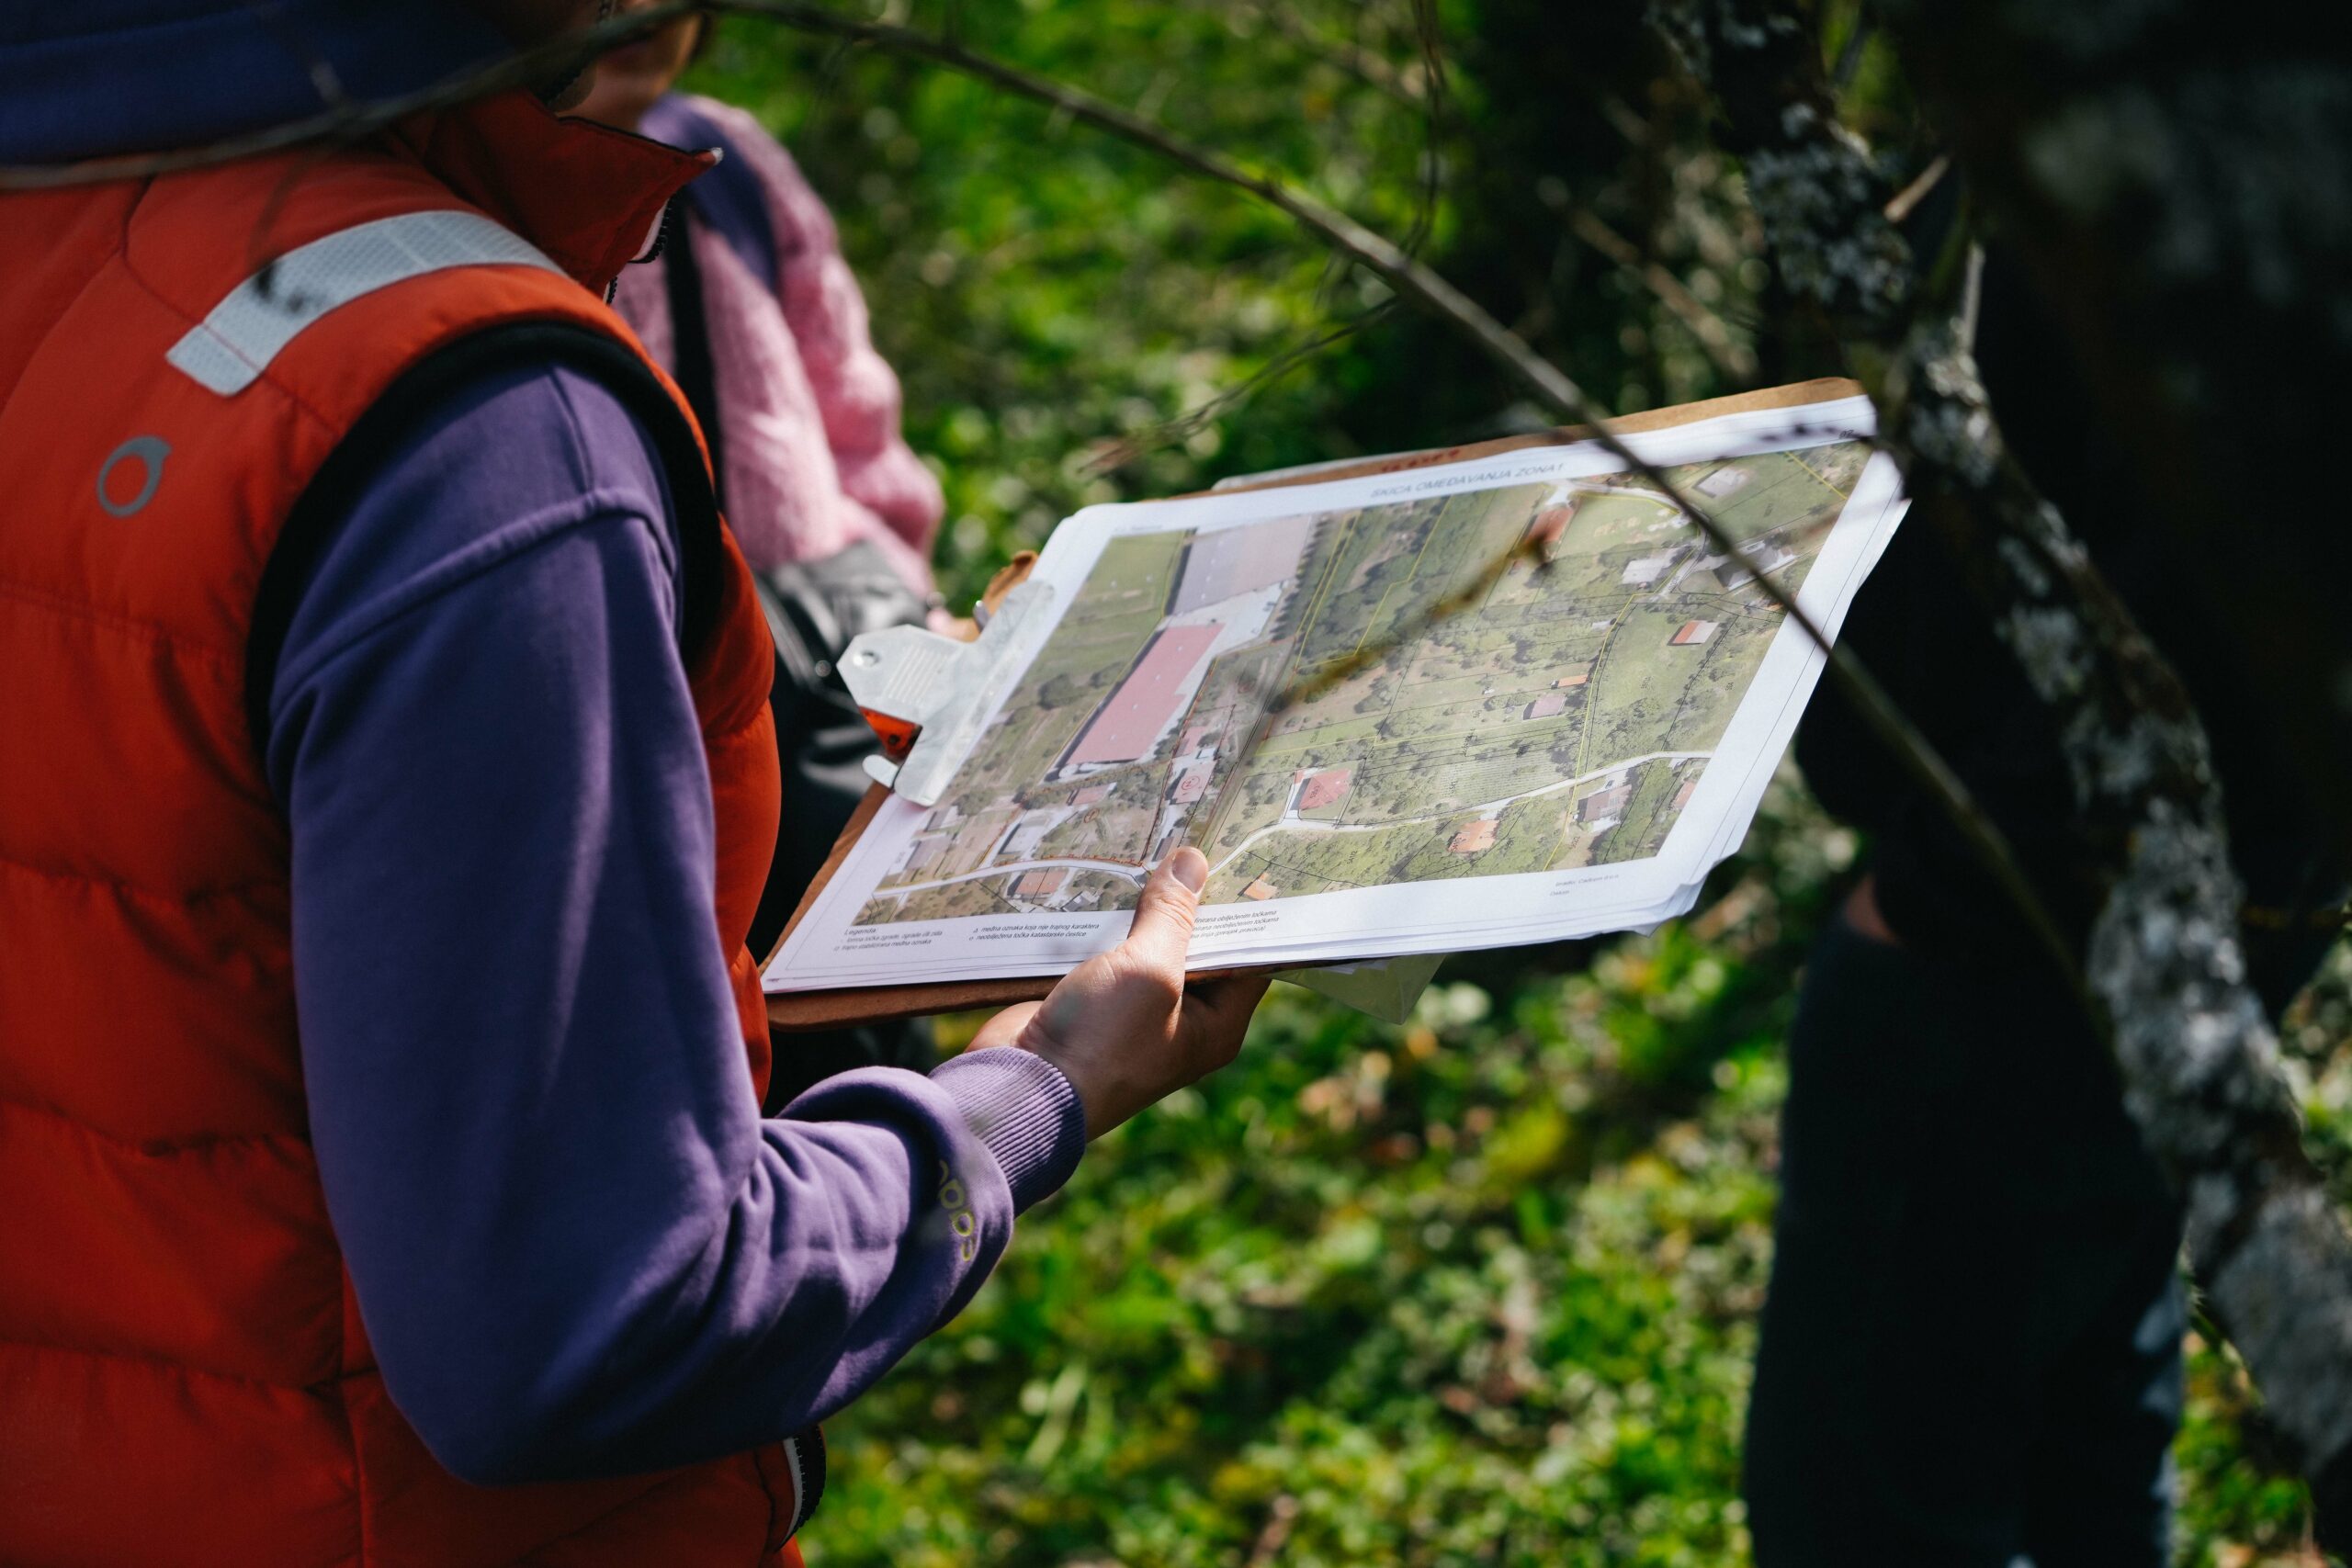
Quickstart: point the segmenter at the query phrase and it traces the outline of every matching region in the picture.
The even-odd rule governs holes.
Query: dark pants
[[[2022,1555],[2040,1568],[2165,1563],[2169,1526],[2169,1443],[2180,1417],[2185,1300],[2177,1271],[2180,1211],[2122,1110],[2112,1072],[2070,1000],[2022,962],[1964,965],[1870,942],[1839,919],[1813,954],[1792,1035],[1776,1249],[1747,1436],[1745,1488],[1759,1568],[1854,1564],[2001,1568]]]

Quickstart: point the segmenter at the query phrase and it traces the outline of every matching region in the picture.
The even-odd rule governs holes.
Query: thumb
[[[1164,966],[1181,972],[1192,935],[1201,891],[1208,876],[1208,863],[1200,850],[1187,846],[1173,852],[1158,866],[1144,886],[1126,945],[1140,958],[1156,967]]]

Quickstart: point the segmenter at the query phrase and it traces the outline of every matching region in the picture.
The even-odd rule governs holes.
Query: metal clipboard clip
[[[838,664],[843,682],[882,744],[882,753],[865,763],[869,776],[920,806],[934,806],[981,736],[1011,681],[1026,666],[1050,627],[1053,589],[1032,579],[1009,589],[989,611],[986,603],[975,606],[980,635],[969,643],[918,626],[898,626],[858,636],[849,645]]]

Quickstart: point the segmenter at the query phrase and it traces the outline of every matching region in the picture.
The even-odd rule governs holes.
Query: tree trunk
[[[2241,903],[2204,726],[2187,691],[2006,452],[1971,358],[1951,254],[1928,272],[1928,304],[1914,308],[1915,269],[1885,209],[1892,180],[1835,118],[1809,10],[1792,0],[1690,0],[1665,12],[1665,29],[1715,92],[1785,288],[1877,367],[1883,438],[1905,468],[1919,525],[1947,528],[1964,542],[1987,613],[2060,727],[2080,818],[2107,878],[2085,960],[2137,1125],[2183,1190],[2195,1274],[2311,1476],[2323,1541],[2340,1548],[2352,1523],[2352,1241],[2305,1153],[2267,1017],[2246,981],[2236,924]],[[2307,558],[2333,564],[2352,550],[2343,529],[2297,528],[2291,495],[2260,496],[2256,440],[2274,426],[2305,434],[2334,395],[2289,369],[2298,329],[2331,383],[2352,340],[2352,183],[2344,165],[2352,79],[2324,66],[2297,71],[2272,47],[2210,70],[2070,7],[1902,5],[1894,17],[1906,65],[1929,94],[1972,191],[1992,191],[2109,403],[2104,412],[2160,478],[2168,522],[2199,543],[2218,601],[2315,780],[2352,778],[2352,678],[2328,570],[2283,584],[2278,557],[2326,532]],[[2252,129],[2207,139],[2218,82],[2272,89],[2291,79],[2296,90],[2255,116]],[[2240,36],[2243,23],[2186,35],[2169,10],[2165,43]],[[2336,811],[2329,826],[2352,851],[2352,812]],[[2318,228],[2307,237],[2279,231],[2290,213]],[[2315,143],[2264,164],[2299,135]]]

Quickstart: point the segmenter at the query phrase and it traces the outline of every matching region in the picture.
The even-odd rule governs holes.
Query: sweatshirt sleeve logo
[[[950,1229],[957,1239],[957,1256],[960,1260],[969,1262],[978,1257],[978,1222],[969,1205],[966,1188],[943,1160],[939,1166],[940,1180],[938,1201],[942,1209],[948,1213]]]

